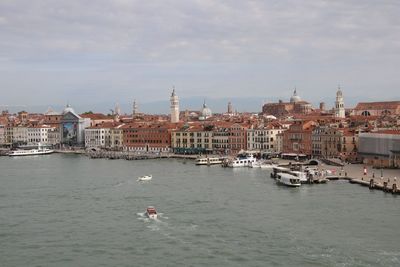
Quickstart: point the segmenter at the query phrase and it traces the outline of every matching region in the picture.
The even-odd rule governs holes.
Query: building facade
[[[362,102],[357,104],[353,111],[353,115],[360,116],[375,116],[396,115],[400,115],[400,101],[388,101],[384,102]]]
[[[169,152],[171,144],[171,137],[170,133],[171,129],[167,125],[159,124],[127,124],[122,127],[123,133],[123,149],[127,151],[134,151],[157,152]]]
[[[90,119],[80,117],[68,104],[62,114],[60,126],[61,139],[61,143],[65,145],[76,146],[85,146],[85,138],[84,136],[85,132],[85,128],[90,127]]]
[[[373,166],[378,168],[383,167],[389,167],[400,168],[400,130],[388,130],[384,131],[367,133],[359,133],[359,155],[363,160],[365,164],[369,164]]]
[[[271,124],[267,125],[262,124],[257,127],[247,129],[247,150],[255,150],[274,153],[280,153],[281,151],[279,147],[280,146],[277,135],[283,133],[284,129],[280,126],[275,126]]]
[[[314,129],[315,123],[312,121],[308,121],[298,120],[293,122],[293,124],[283,134],[283,153],[303,154],[307,156],[312,156],[312,130]]]

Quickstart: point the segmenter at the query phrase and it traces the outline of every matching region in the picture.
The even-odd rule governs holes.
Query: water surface
[[[259,169],[225,169],[218,166],[195,166],[192,161],[165,159],[138,161],[91,159],[82,156],[53,154],[46,156],[12,158],[0,156],[0,259],[3,266],[232,266],[400,266],[400,198],[380,191],[370,191],[364,187],[343,182],[331,182],[325,185],[306,185],[299,188],[288,188],[276,185],[267,171]],[[145,218],[144,211],[148,205],[154,205],[160,214],[156,221]],[[151,173],[154,179],[149,182],[136,182],[137,177]]]

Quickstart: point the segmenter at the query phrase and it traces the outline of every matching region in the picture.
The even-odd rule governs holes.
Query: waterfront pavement
[[[364,176],[364,166],[366,165],[360,164],[346,164],[342,167],[339,167],[323,164],[318,168],[321,170],[328,170],[332,171],[334,176],[341,177],[344,179],[350,179],[364,181],[369,183],[371,179],[374,179],[374,183],[378,185],[383,186],[383,182],[387,182],[389,188],[392,188],[395,182],[398,188],[400,188],[400,169],[381,169],[375,169],[370,166],[366,166],[367,172]],[[381,179],[381,174],[383,175]]]

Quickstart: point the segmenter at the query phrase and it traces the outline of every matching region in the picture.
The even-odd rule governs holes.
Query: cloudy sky
[[[98,0],[94,1],[84,0],[0,0],[0,105],[63,105],[68,102],[74,105],[108,103],[127,103],[134,98],[143,103],[168,99],[171,88],[174,84],[180,97],[235,98],[256,97],[263,101],[289,98],[295,86],[302,98],[317,104],[321,99],[333,101],[339,83],[351,105],[355,101],[400,99],[400,0],[379,0],[308,1],[266,0],[229,1],[203,0]]]

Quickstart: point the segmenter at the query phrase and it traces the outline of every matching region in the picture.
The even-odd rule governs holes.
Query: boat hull
[[[45,155],[54,153],[53,149],[48,151],[44,151],[32,152],[11,152],[7,155],[11,157],[24,156],[28,156],[41,155]]]
[[[139,181],[148,181],[152,179],[152,176],[141,176],[143,177],[139,177],[138,180]]]

